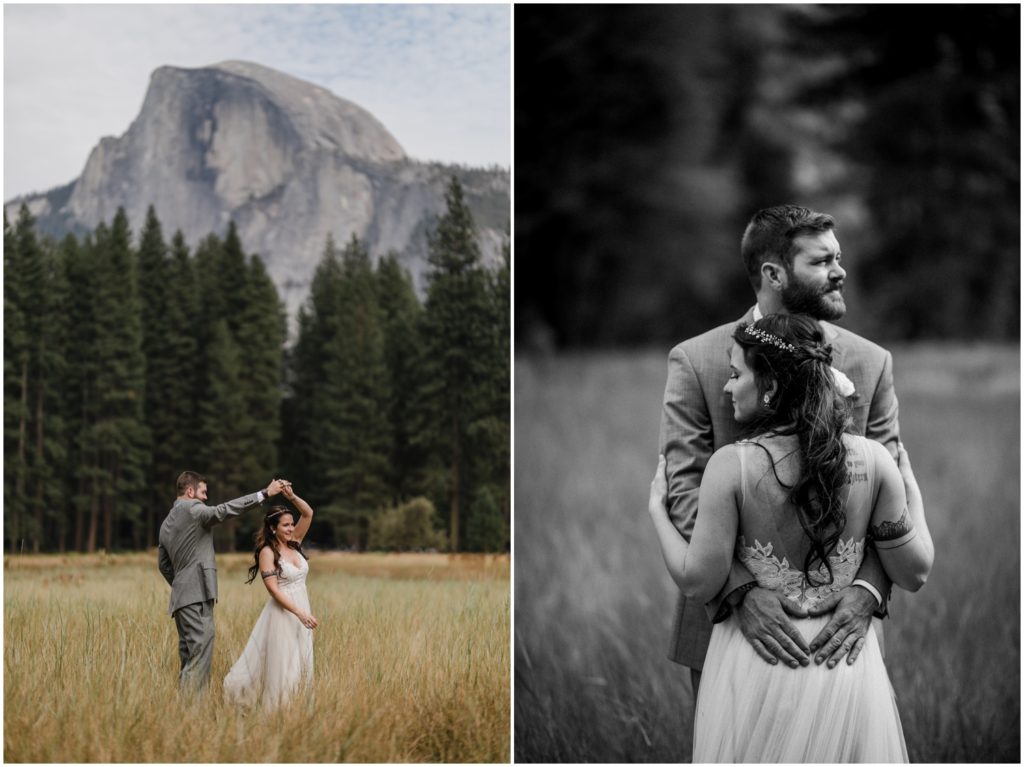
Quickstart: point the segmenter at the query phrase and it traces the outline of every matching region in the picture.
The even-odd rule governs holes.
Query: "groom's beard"
[[[832,283],[825,289],[805,284],[799,281],[790,273],[788,283],[781,293],[781,300],[787,311],[793,314],[801,313],[809,315],[819,320],[831,321],[840,319],[844,316],[846,308],[842,295],[842,283]]]

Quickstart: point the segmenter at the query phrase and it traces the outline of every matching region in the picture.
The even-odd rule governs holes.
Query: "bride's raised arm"
[[[282,493],[293,504],[300,514],[300,518],[295,527],[293,533],[293,540],[301,543],[310,527],[314,512],[309,504],[295,493],[290,482],[284,486]]]

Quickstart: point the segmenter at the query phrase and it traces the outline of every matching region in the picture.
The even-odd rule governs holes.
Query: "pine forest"
[[[176,476],[186,468],[206,476],[211,504],[254,492],[276,477],[286,477],[317,512],[307,545],[340,550],[508,551],[510,538],[510,280],[508,243],[499,269],[483,266],[463,188],[453,177],[446,192],[446,209],[427,236],[429,266],[425,298],[421,301],[396,252],[373,258],[356,235],[343,244],[328,238],[291,344],[283,304],[258,255],[245,253],[233,223],[223,236],[211,233],[191,250],[179,231],[168,240],[152,207],[137,240],[123,211],[82,238],[68,235],[59,244],[41,235],[25,206],[14,223],[4,219],[4,540],[7,551],[115,551],[155,547],[160,524],[174,500]],[[234,517],[216,531],[218,549],[248,549],[261,514]]]

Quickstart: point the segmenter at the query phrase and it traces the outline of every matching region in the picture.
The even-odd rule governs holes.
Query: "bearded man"
[[[893,386],[891,354],[874,343],[830,323],[846,313],[843,291],[845,275],[833,217],[792,204],[757,211],[744,232],[740,250],[757,302],[739,321],[747,323],[773,313],[805,313],[819,320],[833,349],[833,368],[842,393],[852,398],[854,430],[885,445],[898,461],[898,405]],[[735,558],[727,584],[713,601],[705,605],[679,596],[669,658],[690,668],[695,700],[713,623],[735,616],[745,637],[765,661],[795,667],[815,662],[833,667],[844,656],[852,664],[860,651],[873,617],[884,618],[891,584],[873,549],[869,549],[856,580],[810,614],[832,614],[832,619],[808,645],[790,619],[808,614],[795,604],[758,586],[752,574]],[[729,378],[731,335],[737,323],[728,323],[678,345],[670,351],[660,436],[661,452],[665,455],[668,484],[667,508],[677,529],[689,541],[696,516],[701,478],[712,452],[741,436],[725,386]],[[875,623],[876,632],[882,645],[881,621]]]

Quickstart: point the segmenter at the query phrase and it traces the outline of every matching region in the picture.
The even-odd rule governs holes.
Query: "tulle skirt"
[[[225,698],[235,703],[271,710],[292,699],[311,684],[313,671],[313,643],[312,630],[306,628],[294,614],[285,610],[271,597],[265,606],[254,627],[243,652],[224,679]],[[310,611],[309,599],[303,583],[286,590],[287,595],[303,610]]]
[[[909,761],[893,691],[873,627],[869,632],[863,650],[852,666],[842,660],[831,670],[825,664],[792,669],[781,664],[771,665],[760,658],[742,634],[733,618],[714,626],[700,684],[695,718],[693,763],[734,763],[751,762],[794,763],[892,763]],[[808,642],[828,623],[828,616],[793,621]]]

